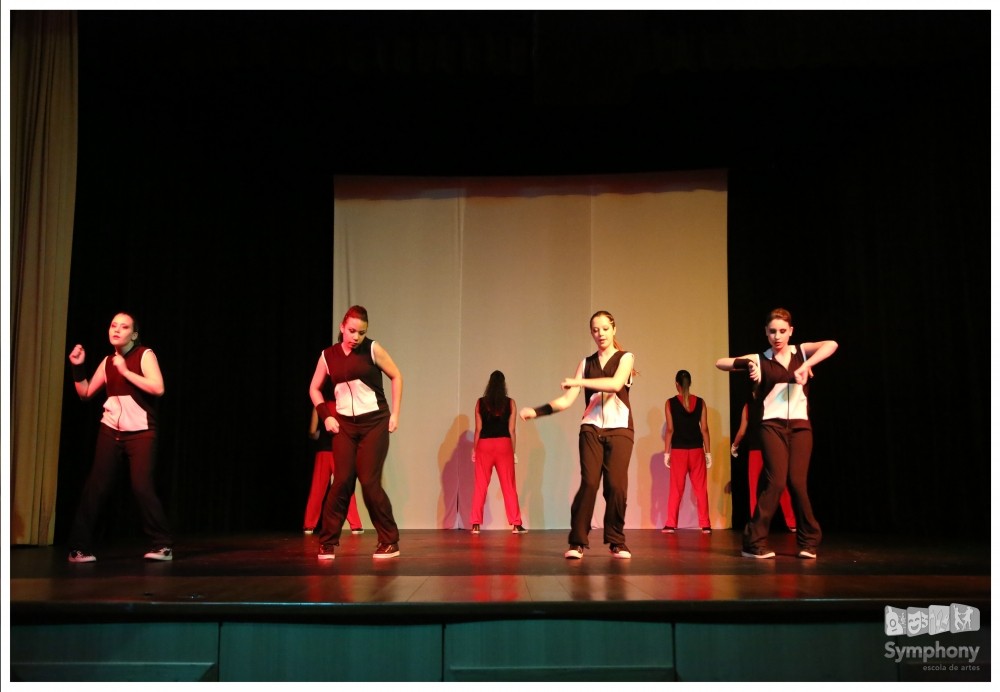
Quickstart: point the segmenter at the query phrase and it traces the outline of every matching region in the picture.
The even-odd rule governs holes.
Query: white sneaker
[[[582,559],[584,553],[585,547],[581,545],[571,545],[568,550],[564,554],[565,559]]]
[[[623,559],[629,559],[632,557],[628,547],[624,544],[610,544],[610,552],[614,558]]]
[[[144,556],[145,559],[160,561],[170,561],[173,559],[172,550],[170,547],[161,547],[161,548],[147,552]]]
[[[750,549],[743,549],[741,552],[742,557],[761,559],[771,559],[775,557],[775,552],[772,550],[764,548],[754,548]]]

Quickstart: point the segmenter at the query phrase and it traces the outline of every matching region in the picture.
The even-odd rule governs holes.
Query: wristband
[[[324,402],[316,406],[316,408],[319,419],[321,425],[324,425],[324,422],[327,417],[332,417],[332,415],[329,411],[326,402]]]
[[[551,404],[547,404],[533,409],[537,417],[545,416],[550,415],[554,412]]]
[[[87,380],[88,376],[84,367],[82,364],[71,364],[72,370],[72,375],[74,382],[82,382]]]
[[[733,364],[733,370],[749,370],[749,366],[751,361],[747,358],[735,358]]]

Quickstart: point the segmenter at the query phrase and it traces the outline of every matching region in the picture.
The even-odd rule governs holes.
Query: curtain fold
[[[10,544],[46,545],[53,543],[62,397],[65,387],[66,361],[65,346],[74,217],[77,158],[78,70],[77,13],[73,11],[12,11],[11,15],[10,200],[11,256],[10,315],[11,393]]]

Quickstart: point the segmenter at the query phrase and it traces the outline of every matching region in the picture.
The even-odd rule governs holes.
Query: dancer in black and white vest
[[[757,386],[756,405],[760,407],[760,439],[764,460],[764,472],[759,479],[762,487],[753,516],[744,531],[742,556],[753,558],[773,558],[776,554],[768,546],[770,524],[786,485],[790,491],[796,516],[798,558],[815,559],[822,536],[821,529],[813,514],[807,490],[807,479],[813,440],[808,408],[808,384],[812,374],[812,367],[832,355],[839,345],[833,340],[795,345],[790,344],[794,329],[791,314],[782,307],[769,312],[764,330],[771,347],[760,354],[750,354],[737,358],[720,358],[715,365],[725,371],[746,370]]]
[[[159,397],[164,394],[164,382],[157,358],[151,349],[140,344],[138,327],[132,314],[122,312],[115,315],[108,329],[109,341],[115,352],[102,360],[92,377],[88,378],[84,365],[86,352],[78,343],[69,355],[76,392],[86,402],[104,388],[107,394],[97,440],[93,465],[84,486],[81,499],[69,537],[69,563],[85,563],[97,561],[93,553],[94,530],[104,503],[113,488],[120,463],[127,462],[132,490],[137,502],[144,530],[152,546],[144,556],[148,560],[168,561],[173,559],[173,535],[155,487],[154,476],[157,446],[157,414]]]
[[[598,490],[603,482],[603,492],[606,503],[604,522],[604,543],[608,544],[613,557],[621,559],[631,558],[624,533],[629,464],[634,442],[634,427],[629,395],[634,373],[634,355],[621,349],[615,337],[616,327],[613,316],[605,311],[598,311],[590,320],[591,335],[597,346],[597,351],[580,362],[574,376],[563,380],[561,386],[565,391],[561,396],[538,408],[522,408],[520,418],[527,420],[564,410],[573,404],[582,388],[585,392],[585,409],[580,428],[579,443],[581,482],[571,507],[571,527],[569,535],[569,548],[564,555],[567,559],[581,559],[589,543],[588,538]]]
[[[322,351],[308,391],[323,428],[333,435],[334,479],[324,502],[318,559],[333,560],[356,481],[361,485],[363,499],[378,536],[378,543],[373,557],[377,559],[394,558],[400,554],[398,528],[394,519],[390,500],[382,486],[381,479],[389,445],[389,435],[397,429],[401,403],[403,379],[398,367],[381,345],[367,337],[368,313],[363,306],[351,306],[341,322],[339,342]],[[383,388],[383,373],[391,380],[391,405],[386,399]],[[334,401],[325,401],[323,388],[328,378],[332,384]]]

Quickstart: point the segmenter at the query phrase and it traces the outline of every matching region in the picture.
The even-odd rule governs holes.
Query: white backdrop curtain
[[[589,335],[589,317],[599,309],[614,314],[622,347],[635,353],[638,373],[632,392],[636,442],[630,469],[627,528],[661,527],[664,523],[669,473],[662,464],[665,398],[676,394],[673,375],[681,368],[692,372],[692,391],[708,402],[715,466],[709,471],[712,524],[729,527],[732,503],[723,490],[729,476],[729,379],[713,365],[728,349],[726,179],[724,171],[569,178],[465,179],[460,180],[338,177],[334,182],[334,332],[348,306],[359,303],[370,311],[369,336],[383,344],[405,376],[400,430],[393,434],[383,480],[402,528],[468,528],[473,478],[471,455],[475,404],[494,368],[503,371],[518,407],[540,405],[561,394],[560,384],[595,347]],[[582,396],[570,411],[517,425],[517,484],[525,525],[537,529],[569,527],[569,506],[579,482],[577,435],[583,404]],[[487,502],[484,529],[506,527],[499,483],[493,478]],[[692,498],[685,496],[680,526],[697,525]],[[602,526],[603,500],[599,498],[593,525]]]

